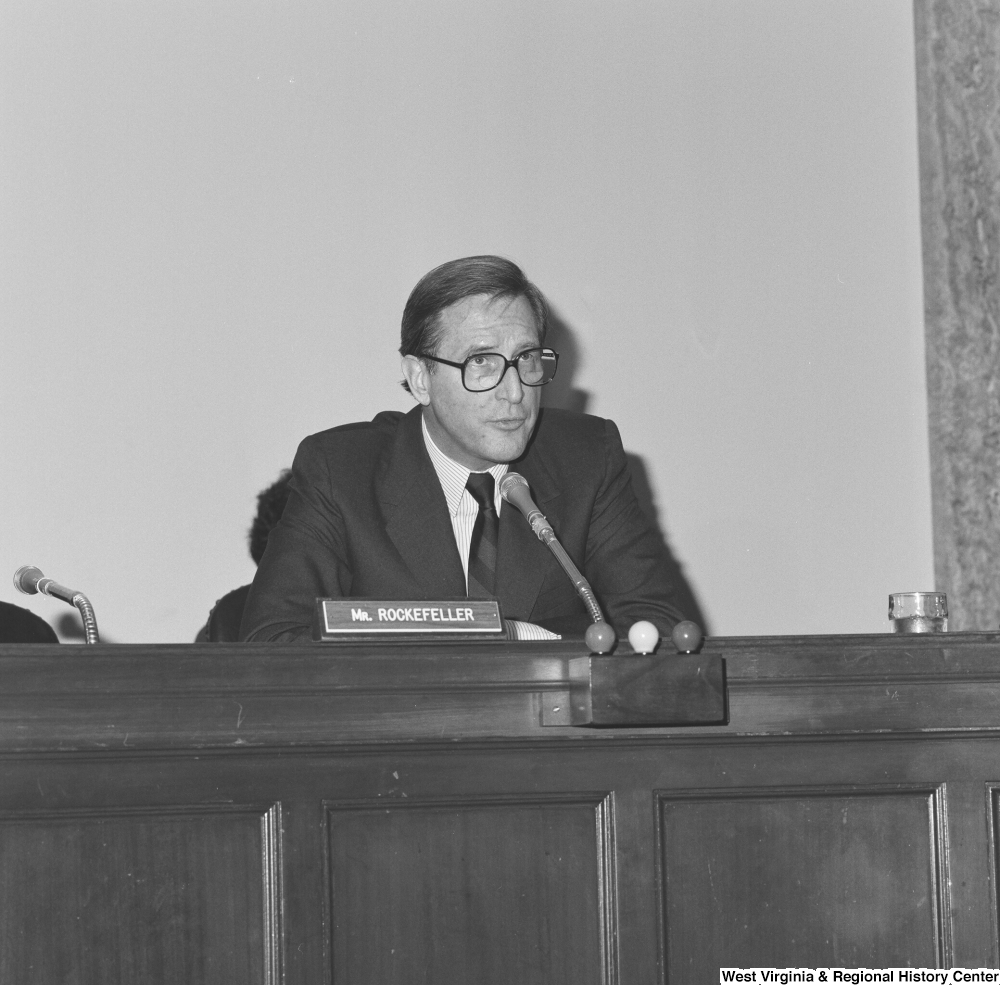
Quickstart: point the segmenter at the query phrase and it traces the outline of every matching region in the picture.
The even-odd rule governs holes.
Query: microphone
[[[519,473],[508,471],[501,480],[499,487],[502,498],[516,508],[524,515],[536,536],[549,548],[573,584],[588,610],[593,622],[585,634],[586,643],[594,653],[608,653],[613,648],[616,638],[614,630],[605,620],[595,596],[589,584],[558,540],[552,526],[533,501],[527,482]]]
[[[91,603],[83,593],[66,587],[45,576],[39,568],[31,565],[21,566],[15,573],[13,580],[14,586],[19,592],[30,595],[40,593],[63,601],[74,606],[80,611],[84,626],[86,640],[88,644],[100,643],[95,614]]]
[[[508,471],[500,482],[500,492],[503,499],[517,508],[526,518],[536,536],[545,543],[555,539],[555,533],[549,522],[532,500],[527,482],[519,473]]]
[[[78,594],[75,590],[64,587],[50,578],[45,577],[40,569],[34,566],[24,565],[16,571],[14,577],[14,585],[21,592],[25,594],[35,594],[40,593],[57,598],[70,604],[74,604],[73,599]]]

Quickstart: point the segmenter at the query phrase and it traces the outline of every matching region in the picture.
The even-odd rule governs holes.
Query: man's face
[[[461,370],[445,365],[420,363],[420,385],[411,388],[424,407],[424,416],[429,432],[439,448],[455,461],[473,470],[484,470],[495,464],[514,460],[524,452],[537,421],[541,388],[523,386],[514,367],[509,367],[498,387],[486,392],[470,392],[463,387]],[[531,306],[525,298],[491,300],[488,296],[480,295],[465,299],[443,310],[439,315],[440,341],[435,355],[459,363],[479,352],[498,352],[508,358],[540,344],[538,329]]]

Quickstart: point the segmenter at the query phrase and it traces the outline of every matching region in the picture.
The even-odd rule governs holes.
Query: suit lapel
[[[519,613],[521,618],[527,619],[532,610],[547,571],[556,563],[547,547],[538,540],[525,519],[514,506],[504,503],[500,516],[497,580],[502,612],[509,617],[511,613]],[[545,514],[561,494],[555,478],[540,455],[535,453],[533,442],[526,455],[518,462],[512,463],[511,470],[518,472],[527,480],[535,502]]]
[[[388,535],[425,597],[449,598],[466,596],[465,579],[444,494],[422,439],[421,409],[418,405],[401,420],[377,492]],[[511,504],[504,504],[500,516],[497,579],[499,601],[504,615],[518,614],[525,619],[531,613],[546,574],[558,563],[531,530],[525,518]],[[533,441],[524,457],[510,466],[528,481],[534,501],[546,515],[563,493]]]
[[[421,427],[421,407],[417,406],[401,420],[385,471],[379,482],[377,493],[386,523],[387,533],[425,597],[446,599],[466,596],[465,581],[444,494],[424,444]]]

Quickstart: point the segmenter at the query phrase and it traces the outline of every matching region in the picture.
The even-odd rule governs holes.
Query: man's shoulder
[[[300,482],[325,484],[329,482],[342,489],[354,489],[361,495],[371,495],[370,481],[379,481],[392,471],[412,464],[422,450],[419,408],[417,414],[394,411],[383,411],[370,421],[345,424],[310,435],[300,442],[293,464],[293,474]]]
[[[339,425],[310,435],[301,442],[301,447],[320,450],[362,452],[369,454],[382,450],[394,441],[399,430],[409,415],[400,411],[383,411],[376,415],[372,420]]]
[[[617,435],[617,429],[612,421],[597,416],[553,408],[545,408],[541,413],[535,437],[535,443],[544,446],[564,447],[568,446],[586,448],[605,441],[609,434]]]
[[[554,476],[561,476],[563,480],[584,481],[598,478],[606,473],[609,462],[620,460],[624,454],[619,434],[613,422],[607,419],[576,412],[547,408],[542,412],[537,430],[528,451],[520,463],[528,476],[540,467]]]

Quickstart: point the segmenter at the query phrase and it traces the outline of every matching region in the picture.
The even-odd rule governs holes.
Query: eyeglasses
[[[522,351],[509,360],[500,353],[487,352],[473,354],[460,363],[428,355],[419,357],[461,369],[464,389],[474,392],[488,391],[499,386],[509,368],[514,367],[522,385],[534,387],[541,386],[554,379],[560,355],[552,349],[538,347]]]

